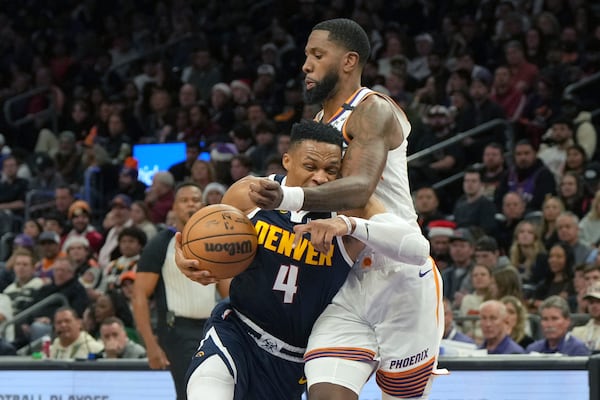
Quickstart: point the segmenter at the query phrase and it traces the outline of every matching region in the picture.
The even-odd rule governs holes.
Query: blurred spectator
[[[34,275],[35,271],[34,266],[36,261],[32,253],[24,249],[18,249],[11,254],[14,259],[14,272],[15,278],[14,282],[4,289],[3,293],[9,296],[12,304],[12,308],[15,314],[19,313],[32,303],[35,292],[44,285],[43,281]]]
[[[540,232],[541,238],[545,248],[548,249],[559,240],[556,228],[556,220],[560,214],[564,211],[564,205],[559,197],[550,195],[547,195],[542,206],[542,216]]]
[[[541,240],[538,227],[531,221],[525,220],[518,223],[514,230],[512,242],[509,252],[510,262],[513,266],[517,268],[521,277],[523,283],[536,285],[543,280],[548,272],[546,249]]]
[[[512,339],[520,346],[524,349],[535,340],[526,333],[529,331],[529,325],[528,314],[521,300],[513,296],[508,295],[501,298],[500,301],[506,306],[507,319],[506,317],[508,331]]]
[[[266,160],[272,155],[277,154],[276,141],[275,143],[276,133],[277,133],[275,124],[272,121],[268,120],[257,125],[254,133],[254,137],[256,141],[256,146],[250,154],[254,170],[260,175],[264,175],[266,164]]]
[[[160,171],[153,175],[152,186],[146,191],[146,195],[144,201],[150,210],[150,220],[156,224],[164,222],[168,211],[173,207],[175,182],[173,176],[168,171]]]
[[[481,304],[479,311],[480,317],[480,322],[484,341],[481,348],[486,349],[489,354],[522,354],[525,352],[522,347],[512,340],[508,331],[506,306],[501,302],[497,300],[490,300]]]
[[[556,182],[551,172],[536,155],[536,151],[531,143],[526,141],[519,141],[514,148],[514,166],[510,168],[505,180],[501,183],[496,192],[496,204],[500,204],[501,200],[507,192],[514,191],[521,194],[528,210],[539,210],[546,195],[556,193]]]
[[[61,251],[60,245],[61,241],[59,235],[53,231],[43,231],[37,240],[41,247],[41,253],[42,257],[35,267],[35,275],[43,279],[45,283],[48,283],[53,275],[53,269],[55,261],[59,258],[67,256]]]
[[[204,191],[208,184],[209,184],[215,180],[215,170],[212,164],[208,161],[200,160],[196,160],[192,165],[190,178],[189,180],[197,185]]]
[[[90,223],[91,209],[88,203],[82,200],[77,200],[71,204],[68,210],[68,217],[71,223],[72,228],[65,237],[65,243],[70,238],[78,236],[85,237],[93,254],[97,254],[101,247],[104,239],[101,233],[97,231],[95,227]]]
[[[215,84],[221,81],[221,72],[212,58],[211,51],[207,48],[198,48],[191,56],[191,65],[186,67],[182,72],[181,81],[183,82],[192,84],[196,89],[200,99],[206,102],[210,99],[211,90]]]
[[[596,352],[600,350],[600,282],[593,282],[587,290],[584,298],[588,303],[588,311],[590,315],[590,320],[583,326],[574,327],[572,331],[573,336],[574,336],[585,343],[589,350]]]
[[[579,224],[580,238],[583,243],[595,244],[600,241],[600,191],[597,191],[593,199],[589,210],[582,219]]]
[[[429,186],[434,183],[457,172],[462,166],[464,159],[464,151],[460,144],[456,143],[429,155],[421,158],[417,161],[411,162],[409,172],[411,176],[411,187],[418,189],[424,186]],[[418,135],[411,153],[415,153],[428,148],[453,136],[451,128],[452,118],[447,107],[440,105],[435,105],[428,110],[427,117],[423,119],[424,124],[423,126],[424,132]]]
[[[76,267],[75,273],[81,283],[88,291],[97,287],[100,281],[100,270],[95,259],[93,258],[89,242],[84,236],[72,236],[64,242],[63,250]]]
[[[104,320],[111,317],[117,317],[122,321],[128,337],[134,341],[138,341],[138,336],[135,330],[133,316],[127,300],[120,291],[110,289],[105,293],[101,293],[91,307],[94,322],[93,329],[88,332],[93,336],[99,339],[101,325]]]
[[[75,194],[72,186],[66,185],[57,186],[54,190],[54,205],[55,211],[59,212],[64,221],[65,220],[70,219],[69,213],[69,209],[75,200]]]
[[[232,157],[230,168],[230,172],[233,183],[245,177],[250,175],[254,175],[254,166],[250,157],[243,154],[238,154]]]
[[[496,208],[493,202],[483,195],[483,185],[481,179],[481,172],[475,168],[468,168],[465,172],[463,179],[463,189],[464,195],[457,200],[453,211],[454,219],[458,227],[468,227],[477,226],[483,229],[485,233],[492,234],[496,226],[495,213],[496,215]]]
[[[44,231],[56,232],[59,236],[61,243],[62,244],[65,233],[65,229],[67,228],[67,223],[65,219],[62,214],[55,210],[51,209],[45,212],[42,216],[43,223],[43,227]]]
[[[537,307],[547,298],[554,295],[558,295],[566,300],[575,293],[573,282],[574,258],[573,252],[569,245],[563,242],[559,242],[549,249],[548,258],[549,272],[544,279],[536,288],[534,295],[534,306]]]
[[[126,160],[123,166],[120,170],[118,178],[118,191],[130,197],[133,201],[144,200],[145,195],[147,188],[146,184],[142,182],[138,179],[138,173],[137,166],[130,165],[130,163]]]
[[[121,359],[134,358],[144,358],[146,355],[146,351],[143,346],[130,340],[127,336],[123,322],[117,317],[108,317],[102,321],[100,328],[100,337],[103,344],[104,348],[100,355],[104,358],[117,358]]]
[[[516,121],[520,118],[526,103],[526,97],[524,93],[511,84],[511,71],[509,67],[504,65],[499,65],[494,72],[494,78],[492,88],[492,92],[490,100],[500,105],[507,119],[512,122]]]
[[[460,307],[460,316],[475,316],[479,314],[481,304],[491,299],[491,294],[490,290],[492,269],[484,265],[476,263],[473,267],[471,273],[471,279],[473,290],[471,293],[467,293],[463,298]],[[478,321],[464,321],[462,325],[464,333],[474,339],[476,343],[481,343],[483,339],[480,325]]]
[[[563,173],[571,171],[576,173],[583,177],[584,177],[584,173],[588,164],[588,159],[584,148],[578,144],[575,143],[568,147],[567,147],[565,164],[564,166]]]
[[[528,62],[525,56],[523,46],[519,41],[513,40],[505,44],[504,51],[506,61],[511,71],[511,85],[517,89],[525,93],[529,92],[537,78],[540,70],[535,65]]]
[[[449,340],[453,340],[466,343],[474,343],[473,339],[463,333],[459,331],[455,324],[453,319],[454,315],[453,309],[449,300],[445,298],[443,299],[444,306],[444,323],[445,321],[443,339]]]
[[[78,315],[83,315],[83,312],[89,303],[88,296],[85,289],[79,282],[75,273],[75,266],[68,257],[62,256],[57,258],[54,264],[52,281],[41,287],[35,294],[32,305],[46,298],[55,293],[59,293],[65,296],[69,305],[73,308]],[[33,313],[30,318],[31,324],[29,330],[30,340],[34,341],[51,332],[51,319],[55,312],[59,307],[55,304],[51,303]]]
[[[222,135],[230,131],[234,125],[235,117],[233,106],[231,99],[231,89],[226,83],[220,82],[212,86],[210,101],[210,111],[211,121],[215,126],[218,133]]]
[[[56,336],[50,347],[50,358],[58,360],[67,360],[80,359],[87,360],[90,354],[94,355],[102,351],[103,347],[101,343],[97,342],[91,335],[82,329],[81,320],[76,310],[67,306],[57,309],[54,315],[54,332]]]
[[[176,182],[178,183],[188,179],[191,175],[191,170],[193,165],[198,158],[200,154],[201,150],[200,143],[195,140],[191,140],[186,143],[186,158],[182,161],[175,164],[171,166],[168,170],[171,174]]]
[[[475,245],[475,263],[488,267],[491,271],[511,265],[510,260],[505,256],[500,254],[498,244],[494,237],[486,235],[477,238]]]
[[[57,171],[67,184],[73,184],[84,181],[81,175],[81,151],[76,142],[76,138],[74,133],[70,131],[62,131],[58,138],[58,150],[54,156],[54,159],[57,167]]]
[[[147,242],[146,234],[141,229],[134,226],[124,227],[118,235],[118,245],[120,256],[109,263],[103,271],[102,291],[116,289],[119,281],[119,276],[123,273],[129,271],[135,271],[137,268],[137,264],[142,250]]]
[[[430,241],[430,248],[431,256],[434,260],[439,270],[442,271],[447,268],[448,264],[451,262],[450,253],[450,239],[456,227],[455,223],[451,221],[441,220],[433,220],[428,224],[426,229],[429,241]]]
[[[497,188],[505,177],[507,173],[506,170],[504,156],[504,149],[502,145],[493,142],[485,146],[483,151],[481,173],[481,178],[483,185],[484,196],[485,196],[491,200],[494,200],[495,193]]]
[[[592,198],[587,191],[584,181],[581,175],[571,171],[566,171],[561,177],[559,181],[559,188],[558,190],[559,196],[565,206],[565,210],[571,212],[581,219],[590,209]]]
[[[569,307],[565,299],[559,296],[551,296],[542,303],[539,308],[539,312],[541,316],[541,323],[543,338],[529,345],[526,349],[527,352],[550,353],[560,353],[569,356],[589,356],[590,350],[584,345],[586,344],[567,332],[571,323]]]
[[[411,59],[408,64],[408,74],[417,80],[422,81],[430,75],[430,71],[428,66],[427,59],[433,49],[434,43],[433,37],[428,33],[423,33],[416,36],[414,40],[416,52],[416,56]]]
[[[105,241],[99,252],[98,261],[100,268],[104,269],[113,257],[112,254],[115,249],[118,249],[118,237],[121,231],[126,227],[132,226],[133,222],[130,217],[131,200],[127,195],[121,194],[117,194],[111,202],[111,209],[104,219],[103,225],[107,232],[105,236]]]
[[[524,298],[521,282],[518,271],[512,266],[508,266],[492,271],[492,282],[490,286],[493,298],[498,299],[509,295],[520,299]]]
[[[242,154],[251,157],[256,148],[254,139],[253,132],[250,126],[246,124],[239,124],[232,129],[230,133],[230,137],[233,143],[236,150],[236,154]],[[260,125],[266,122],[266,120],[259,123]],[[257,123],[256,130],[259,126]]]
[[[525,215],[525,202],[520,194],[513,192],[509,192],[504,195],[502,203],[502,213],[496,215],[497,222],[498,222],[494,236],[497,240],[499,246],[504,255],[508,252],[514,236],[514,230],[518,223],[522,221]]]
[[[549,131],[542,137],[545,141],[540,146],[538,153],[538,158],[543,161],[548,168],[554,175],[557,182],[558,182],[564,169],[567,156],[567,148],[573,144],[573,130],[571,122],[563,118],[554,120]]]
[[[202,204],[205,205],[220,204],[223,197],[226,191],[226,187],[218,182],[212,182],[207,185],[203,191],[202,198]]]
[[[491,82],[492,77],[480,74],[474,77],[471,82],[469,89],[469,93],[472,101],[471,105],[467,107],[461,119],[456,119],[455,132],[464,132],[479,126],[484,123],[496,119],[505,119],[504,111],[500,106],[490,98]],[[479,161],[480,158],[486,145],[493,142],[500,143],[505,143],[504,127],[496,127],[487,130],[480,134],[463,139],[462,143],[465,148],[466,163],[470,164]]]
[[[598,153],[598,145],[597,141],[598,137],[598,133],[592,121],[592,114],[588,111],[582,110],[580,105],[576,99],[570,96],[563,96],[561,106],[561,112],[565,119],[571,123],[573,131],[573,138],[585,151],[587,159],[591,160]]]
[[[101,136],[96,137],[95,142],[101,144],[107,152],[109,158],[112,164],[117,165],[122,165],[126,158],[131,155],[132,147],[132,139],[128,131],[122,114],[118,112],[112,112],[108,118],[108,135],[100,137]]]
[[[57,170],[56,161],[46,153],[37,153],[34,159],[35,173],[33,178],[29,183],[29,189],[31,190],[54,191],[57,187],[65,185],[65,181]]]
[[[0,182],[0,209],[12,211],[19,214],[24,211],[26,194],[28,189],[28,181],[22,178],[17,177],[17,171],[18,167],[16,158],[13,156],[6,156],[2,162],[2,174]]]
[[[563,211],[556,220],[558,239],[568,245],[573,253],[574,257],[573,265],[585,263],[592,249],[589,245],[581,241],[579,237],[579,230],[578,226],[579,222],[579,218],[574,214],[568,211]]]
[[[439,201],[436,191],[431,187],[423,187],[414,191],[414,205],[418,216],[417,220],[424,234],[427,235],[429,223],[434,220],[444,219],[444,215],[439,211]]]
[[[471,232],[466,228],[457,228],[450,238],[450,254],[451,262],[446,269],[442,272],[442,276],[444,284],[444,296],[455,303],[455,307],[460,307],[461,302],[464,295],[472,290],[471,275],[471,271],[474,264],[473,258],[475,241]]]
[[[142,201],[138,200],[133,202],[131,207],[131,211],[130,215],[134,226],[140,229],[145,233],[147,240],[149,240],[157,233],[157,229],[155,224],[150,221],[150,211],[146,204]]]

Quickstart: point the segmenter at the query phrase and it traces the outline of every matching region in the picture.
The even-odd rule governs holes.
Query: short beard
[[[303,91],[305,103],[310,105],[317,104],[321,104],[328,98],[332,96],[335,88],[339,80],[339,75],[335,72],[329,72],[320,82],[316,82],[314,87],[308,92],[305,85]]]

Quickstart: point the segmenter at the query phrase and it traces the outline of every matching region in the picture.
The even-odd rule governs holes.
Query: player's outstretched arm
[[[310,233],[312,246],[318,251],[327,253],[334,237],[348,235],[359,240],[374,250],[397,261],[418,265],[423,265],[429,256],[430,248],[429,242],[416,227],[412,226],[395,214],[382,212],[384,213],[369,214],[370,218],[349,217],[342,215],[332,218],[320,220],[314,220],[302,225],[293,227],[298,238],[305,233]]]

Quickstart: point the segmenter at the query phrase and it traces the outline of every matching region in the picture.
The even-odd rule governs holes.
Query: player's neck
[[[329,120],[338,110],[357,90],[361,88],[360,81],[351,84],[341,85],[338,88],[335,94],[330,98],[326,99],[323,103],[323,108],[324,112],[323,119],[324,122]]]

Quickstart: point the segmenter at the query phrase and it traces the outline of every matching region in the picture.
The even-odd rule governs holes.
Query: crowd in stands
[[[59,359],[97,357],[144,357],[144,347],[135,329],[130,303],[137,262],[144,246],[154,234],[173,225],[171,212],[176,184],[190,180],[202,188],[205,205],[219,203],[228,185],[245,176],[284,173],[280,160],[288,147],[291,124],[314,116],[319,107],[302,103],[304,45],[312,26],[323,19],[346,16],[359,22],[369,34],[373,48],[363,76],[363,84],[391,97],[404,109],[413,127],[407,143],[411,155],[492,121],[488,129],[409,161],[409,175],[420,226],[431,243],[431,254],[443,274],[446,315],[446,339],[471,342],[492,354],[529,352],[583,354],[600,350],[600,233],[600,153],[597,94],[566,92],[568,86],[600,72],[600,7],[592,2],[559,0],[409,1],[400,2],[299,0],[281,6],[275,2],[107,0],[45,2],[28,0],[26,5],[8,1],[0,12],[0,101],[8,111],[0,117],[0,234],[0,324],[54,293],[65,295],[69,305],[40,307],[26,320],[0,331],[0,351],[10,355],[53,334],[50,356]],[[186,159],[153,176],[151,185],[141,183],[133,145],[186,142]],[[572,330],[572,315],[584,316]],[[459,175],[444,186],[438,182]]]

